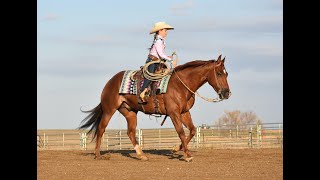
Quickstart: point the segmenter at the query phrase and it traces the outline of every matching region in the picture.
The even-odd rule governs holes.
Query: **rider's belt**
[[[158,61],[160,59],[154,56],[149,54],[148,57],[153,61]]]

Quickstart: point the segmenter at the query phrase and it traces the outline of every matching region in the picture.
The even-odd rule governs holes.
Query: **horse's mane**
[[[180,71],[187,68],[192,67],[196,67],[204,65],[215,61],[216,60],[193,60],[195,61],[191,61],[184,64],[180,65],[175,68],[175,71]]]

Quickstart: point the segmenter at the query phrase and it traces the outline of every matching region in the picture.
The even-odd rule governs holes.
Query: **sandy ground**
[[[144,150],[149,159],[148,161],[143,161],[138,159],[134,151],[127,150],[119,151],[102,151],[103,155],[111,158],[108,160],[98,160],[94,159],[93,151],[82,151],[44,150],[37,151],[37,178],[40,180],[44,179],[48,180],[77,179],[85,180],[104,179],[172,179],[240,179],[270,179],[274,180],[283,179],[283,152],[281,148],[263,149],[204,149],[190,150],[194,158],[192,162],[186,162],[181,159],[183,152],[174,155],[168,150]]]

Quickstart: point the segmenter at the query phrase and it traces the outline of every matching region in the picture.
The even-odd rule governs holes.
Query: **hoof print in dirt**
[[[188,162],[192,162],[193,158],[194,157],[189,157],[184,159],[186,160],[184,161]]]
[[[143,161],[148,161],[150,159],[148,157],[144,156],[140,156],[139,159]]]
[[[108,160],[112,157],[109,155],[105,155],[103,156],[97,156],[93,159],[100,160]]]

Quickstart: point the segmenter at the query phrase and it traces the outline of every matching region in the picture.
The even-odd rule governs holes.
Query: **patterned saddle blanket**
[[[128,70],[124,72],[123,78],[120,86],[119,93],[120,94],[132,94],[137,95],[138,89],[140,89],[142,86],[144,81],[140,81],[142,82],[138,84],[138,80],[136,79],[131,79],[132,74],[136,72],[135,70]],[[157,91],[159,94],[164,93],[166,93],[167,88],[169,80],[171,76],[170,74],[157,82]]]

